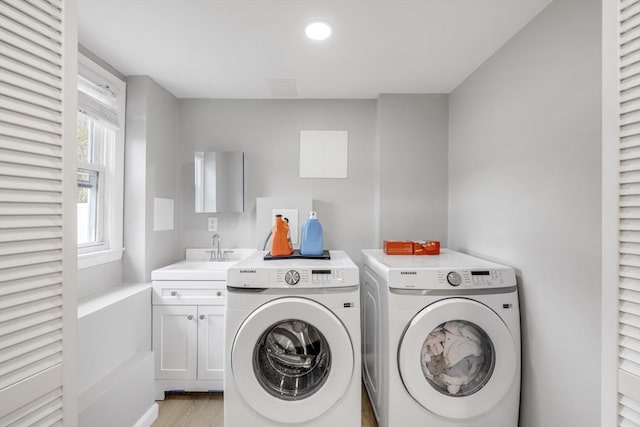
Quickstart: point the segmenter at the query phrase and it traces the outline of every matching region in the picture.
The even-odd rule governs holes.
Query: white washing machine
[[[439,256],[387,256],[380,250],[364,250],[364,265],[361,277],[363,317],[363,377],[379,427],[518,427],[520,387],[520,318],[515,274],[513,268],[444,249]]]
[[[299,259],[263,260],[263,251],[230,268],[228,274],[225,327],[224,416],[225,427],[271,426],[340,427],[359,427],[361,422],[361,382],[359,269],[343,251],[330,251],[331,260]]]

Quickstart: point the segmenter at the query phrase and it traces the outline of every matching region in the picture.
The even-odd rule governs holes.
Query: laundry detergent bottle
[[[271,256],[288,256],[292,254],[293,250],[289,236],[289,229],[288,222],[280,215],[275,215],[275,222],[272,233],[273,233],[271,252]]]
[[[300,250],[301,255],[307,256],[312,255],[323,255],[323,232],[322,227],[317,217],[317,212],[311,211],[309,216],[302,229],[302,234]]]

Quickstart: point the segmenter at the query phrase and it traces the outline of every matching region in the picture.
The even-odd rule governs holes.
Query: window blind
[[[105,125],[117,131],[123,118],[118,116],[118,98],[120,95],[118,91],[118,85],[108,81],[103,77],[94,72],[85,64],[81,61],[79,64],[78,93],[78,109],[80,113]]]
[[[619,186],[619,262],[618,317],[619,321],[618,350],[619,359],[618,372],[618,426],[623,427],[640,426],[640,0],[620,0],[619,21]]]
[[[63,45],[63,4],[61,0],[3,0],[0,4],[0,402],[0,425],[62,425],[62,214],[62,183]]]

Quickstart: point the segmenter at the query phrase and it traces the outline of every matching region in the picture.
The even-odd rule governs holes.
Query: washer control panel
[[[275,283],[280,283],[292,286],[308,286],[312,287],[327,286],[344,286],[344,271],[337,269],[293,269],[285,270],[278,269],[274,271]]]
[[[300,258],[282,259],[264,258],[269,253],[265,251],[259,251],[242,261],[229,267],[226,278],[228,288],[259,289],[277,288],[295,290],[293,289],[350,287],[359,285],[359,269],[343,250],[330,250],[330,259],[304,259]]]

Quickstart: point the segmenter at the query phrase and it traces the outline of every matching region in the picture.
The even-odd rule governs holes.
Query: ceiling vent
[[[267,79],[271,94],[274,97],[297,97],[296,79]]]

